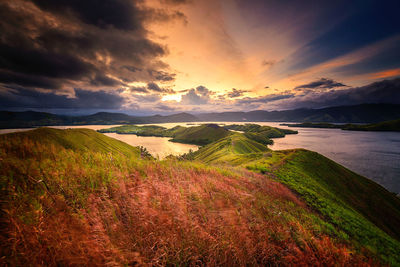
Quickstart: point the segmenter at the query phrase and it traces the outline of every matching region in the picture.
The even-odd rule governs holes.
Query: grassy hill
[[[243,167],[254,172],[261,173],[285,184],[300,196],[307,204],[324,217],[332,234],[341,239],[353,242],[360,248],[364,248],[394,265],[398,265],[400,261],[400,199],[376,183],[353,172],[317,153],[300,149],[281,151],[270,151],[266,150],[261,152],[255,148],[245,154],[236,153],[232,142],[223,139],[206,146],[193,153],[193,159],[210,164],[229,166],[239,168]]]
[[[111,132],[115,132],[119,134],[135,134],[139,136],[148,136],[169,137],[173,138],[169,141],[175,142],[199,145],[205,145],[227,136],[231,134],[231,132],[215,124],[206,124],[199,126],[187,127],[177,126],[170,129],[160,126],[151,125],[145,126],[127,125],[105,129],[98,130],[103,133]]]
[[[211,143],[232,134],[231,132],[215,124],[207,124],[199,126],[190,127],[176,131],[174,132],[172,142],[187,143],[189,144],[204,145]]]
[[[33,265],[192,265],[196,264],[236,266],[243,265],[294,265],[307,264],[344,265],[379,264],[372,255],[358,250],[348,242],[343,242],[329,235],[323,218],[308,208],[302,200],[282,184],[262,175],[244,170],[231,170],[221,167],[213,167],[196,162],[169,160],[162,162],[140,157],[139,150],[90,130],[58,130],[45,128],[22,133],[9,134],[0,136],[0,176],[2,224],[0,242],[1,264],[18,266]],[[244,152],[239,145],[233,152]]]
[[[0,135],[0,203],[1,221],[0,240],[1,264],[7,266],[46,265],[54,266],[85,265],[181,265],[268,266],[272,265],[377,266],[388,263],[394,266],[399,264],[398,218],[399,200],[380,186],[313,152],[297,150],[275,152],[240,133],[230,134],[194,152],[195,161],[181,161],[171,158],[161,162],[142,155],[140,150],[91,130],[82,129],[64,130],[42,128],[32,131]]]

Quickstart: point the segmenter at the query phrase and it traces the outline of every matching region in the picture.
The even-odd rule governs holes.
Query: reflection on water
[[[290,128],[300,132],[296,135],[288,135],[284,138],[280,138],[274,139],[274,145],[270,146],[271,149],[278,150],[296,148],[303,148],[315,151],[341,164],[355,172],[371,179],[393,192],[400,193],[400,133],[392,132],[371,132],[345,131],[338,129],[296,128]],[[105,134],[134,146],[143,146],[147,148],[152,155],[162,158],[170,154],[178,155],[189,151],[190,149],[197,150],[198,146],[168,142],[169,138],[157,137],[139,137],[135,135],[121,135],[113,133]],[[54,126],[54,128],[87,128],[95,130],[113,127],[117,125],[83,125],[81,126]],[[193,123],[166,123],[164,124],[154,124],[170,128],[178,125],[187,126],[194,126]],[[288,128],[290,127],[282,126],[275,122],[256,122],[257,124],[283,128]],[[28,130],[30,129],[7,129],[0,130],[0,134],[5,133]],[[218,124],[243,124],[247,122],[218,122]],[[211,123],[209,122],[201,122],[197,124]]]

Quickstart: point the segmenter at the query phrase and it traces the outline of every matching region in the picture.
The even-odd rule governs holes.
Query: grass
[[[356,174],[317,153],[304,150],[268,151],[261,152],[255,149],[245,154],[236,153],[232,142],[221,141],[206,146],[194,153],[195,160],[218,165],[244,167],[251,171],[263,174],[283,183],[296,192],[314,210],[322,215],[330,230],[330,234],[344,241],[352,242],[358,248],[368,250],[382,260],[396,266],[400,264],[400,199],[373,181]]]
[[[139,150],[90,130],[69,130],[40,129],[32,131],[0,136],[0,176],[2,224],[0,242],[1,256],[0,263],[7,266],[46,265],[195,265],[254,266],[285,265],[289,266],[310,265],[350,265],[354,266],[379,265],[374,256],[367,250],[357,248],[348,240],[343,240],[331,234],[333,226],[317,213],[310,209],[304,201],[283,184],[269,177],[241,168],[214,166],[196,161],[179,161],[175,160],[157,161],[149,157],[142,157]],[[274,155],[264,146],[238,134],[223,138],[232,142],[229,151],[239,157],[247,157],[251,154],[259,154],[279,162],[280,157]]]
[[[151,125],[147,126],[127,125],[104,129],[98,131],[104,133],[115,132],[119,134],[135,134],[139,136],[146,136],[169,137],[173,138],[169,141],[190,144],[201,145],[205,145],[213,142],[227,136],[231,134],[231,132],[215,124],[205,124],[200,126],[188,127],[177,126],[170,129],[164,127]]]

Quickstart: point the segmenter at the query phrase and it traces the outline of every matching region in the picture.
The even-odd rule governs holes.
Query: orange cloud
[[[379,72],[373,73],[368,74],[369,79],[376,79],[387,78],[391,77],[400,76],[400,68],[396,68],[398,69],[392,69]]]

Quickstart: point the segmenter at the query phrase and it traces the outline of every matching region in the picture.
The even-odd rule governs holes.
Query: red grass
[[[345,244],[341,244],[319,231],[308,216],[311,212],[302,201],[283,185],[264,176],[244,171],[237,174],[229,174],[190,163],[169,162],[163,163],[151,161],[132,162],[128,159],[107,156],[94,153],[79,153],[52,147],[48,149],[36,144],[30,144],[19,148],[10,148],[7,159],[2,162],[0,174],[5,192],[2,208],[4,212],[4,226],[1,237],[1,260],[4,265],[89,265],[94,266],[134,264],[153,265],[223,265],[227,266],[260,265],[316,266],[337,265],[367,266],[375,263]],[[42,183],[36,183],[43,178],[49,186],[47,191]],[[13,156],[19,154],[25,151],[22,157]]]

